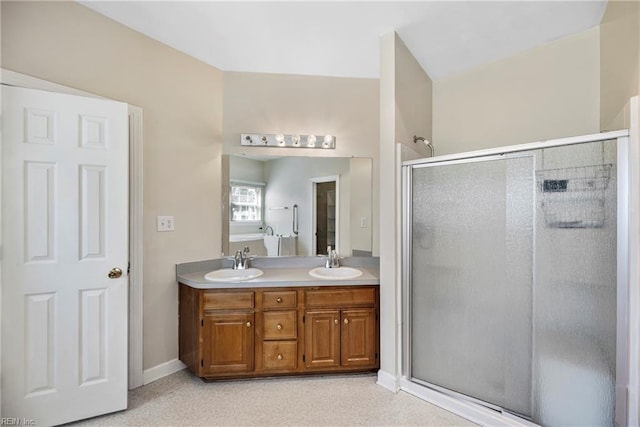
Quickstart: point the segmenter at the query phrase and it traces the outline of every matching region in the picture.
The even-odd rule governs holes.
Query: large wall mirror
[[[223,176],[223,255],[229,255],[248,246],[251,254],[261,256],[311,256],[326,253],[329,246],[343,256],[372,256],[372,160],[368,158],[302,157],[281,157],[224,155],[223,166],[228,165]]]

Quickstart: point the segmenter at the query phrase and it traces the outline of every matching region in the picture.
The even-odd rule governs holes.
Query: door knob
[[[116,279],[122,276],[122,270],[119,268],[115,267],[111,269],[108,274],[108,278],[112,279]]]
[[[349,319],[345,318],[344,321],[345,324],[348,324],[349,323]]]

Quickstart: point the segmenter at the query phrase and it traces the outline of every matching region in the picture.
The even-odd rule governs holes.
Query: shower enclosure
[[[602,140],[516,146],[487,155],[468,154],[407,162],[403,165],[404,203],[403,295],[404,303],[404,372],[408,381],[445,394],[546,426],[565,425],[613,426],[616,421],[624,425],[625,401],[622,391],[616,392],[616,380],[626,376],[626,280],[616,280],[623,273],[627,261],[616,256],[626,237],[625,203],[627,198],[617,196],[619,185],[626,189],[626,166],[617,167],[619,156],[625,156],[626,137]]]

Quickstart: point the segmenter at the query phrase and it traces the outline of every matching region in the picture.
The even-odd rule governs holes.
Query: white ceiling
[[[599,25],[607,0],[577,1],[512,1],[416,1],[406,2],[384,1],[334,1],[326,2],[304,1],[284,2],[262,1],[80,1],[84,5],[155,39],[222,70],[349,77],[378,78],[380,35],[395,30],[432,79],[439,79]]]

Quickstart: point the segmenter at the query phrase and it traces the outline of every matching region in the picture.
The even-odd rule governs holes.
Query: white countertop
[[[315,278],[309,275],[310,268],[272,268],[258,267],[263,271],[263,275],[257,278],[249,280],[232,282],[214,282],[206,280],[203,276],[210,271],[193,272],[189,273],[178,274],[177,281],[194,288],[201,289],[257,288],[264,287],[334,286],[344,286],[375,285],[379,284],[379,269],[376,267],[369,266],[365,267],[355,267],[364,273],[356,279],[344,280],[327,280]]]

